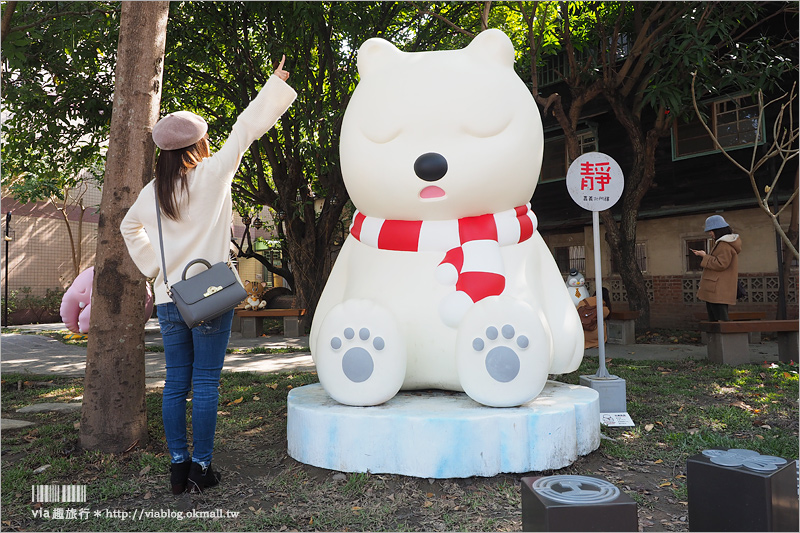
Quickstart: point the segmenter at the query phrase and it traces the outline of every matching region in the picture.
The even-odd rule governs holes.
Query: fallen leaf
[[[271,384],[267,386],[273,390],[276,390],[277,388],[277,384]]]
[[[152,466],[148,465],[146,466],[140,470],[139,475],[139,476],[143,476],[150,472]]]
[[[227,404],[228,406],[233,405],[235,405],[240,403],[243,401],[243,397],[241,397],[237,399],[232,401]]]
[[[701,430],[698,428],[690,428],[688,431],[688,432],[690,435],[694,435],[698,433]]]
[[[646,424],[645,426],[645,430],[648,432],[652,431],[653,428],[654,430],[654,425],[652,424]]]
[[[33,471],[34,474],[38,474],[43,472],[51,467],[51,465],[49,464],[47,464],[40,467],[39,467]]]
[[[784,372],[783,374],[784,378],[791,378],[791,374],[787,372]]]
[[[355,506],[350,509],[353,511],[358,511],[362,509],[362,507],[356,506]]]
[[[152,496],[151,492],[148,491],[143,497],[145,499],[150,499]]]
[[[260,397],[256,396],[254,396],[253,399],[253,401],[259,401],[260,399]]]
[[[287,385],[287,389],[291,390],[292,388],[293,390],[293,386],[291,385]]]
[[[430,493],[426,493],[426,497],[429,498],[435,497],[434,496],[434,494],[429,492]]]
[[[658,485],[660,487],[667,487],[672,485],[672,483],[670,482],[666,482]]]
[[[433,502],[429,501],[425,501],[422,506],[423,508],[427,508],[433,506]]]
[[[654,464],[658,464],[663,463],[663,460],[659,459],[655,461],[654,460]]]

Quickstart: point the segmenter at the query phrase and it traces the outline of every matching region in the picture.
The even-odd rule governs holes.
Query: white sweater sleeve
[[[160,252],[154,250],[153,246],[140,217],[140,212],[144,199],[149,198],[151,202],[155,202],[153,194],[140,194],[136,201],[128,211],[120,226],[120,230],[132,259],[141,272],[148,278],[154,278],[158,273],[161,267],[160,258]]]
[[[254,141],[264,135],[269,129],[273,127],[294,101],[298,94],[279,77],[272,75],[256,97],[238,117],[226,142],[212,157],[205,160],[201,164],[209,165],[210,174],[224,180],[228,186],[234,177],[228,169],[237,169],[244,153]]]

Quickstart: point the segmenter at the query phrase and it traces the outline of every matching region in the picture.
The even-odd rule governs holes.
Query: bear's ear
[[[500,30],[496,29],[487,29],[474,38],[472,42],[467,46],[466,50],[485,61],[489,61],[506,66],[513,66],[515,58],[515,53],[513,45],[508,36]]]
[[[368,75],[392,63],[395,58],[402,54],[396,47],[384,39],[378,38],[371,38],[364,42],[359,49],[357,59],[358,72],[361,76]]]

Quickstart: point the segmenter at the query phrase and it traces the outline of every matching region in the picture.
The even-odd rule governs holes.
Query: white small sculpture
[[[571,298],[576,307],[580,301],[590,296],[585,284],[585,276],[576,269],[571,269],[568,276],[566,283]]]

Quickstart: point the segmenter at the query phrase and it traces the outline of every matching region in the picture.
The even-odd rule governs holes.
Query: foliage
[[[34,294],[31,287],[26,286],[18,289],[9,291],[8,304],[8,309],[10,313],[17,311],[28,310],[32,311],[40,319],[46,315],[59,314],[61,303],[65,290],[60,288],[54,289],[46,289],[45,294],[40,296]]]
[[[348,200],[339,165],[338,136],[343,113],[357,81],[356,52],[362,42],[373,36],[384,37],[405,50],[426,49],[463,45],[465,38],[441,22],[440,12],[459,17],[474,11],[476,22],[478,12],[469,4],[422,4],[433,16],[423,16],[409,4],[390,2],[284,2],[202,3],[173,4],[169,29],[163,102],[164,112],[186,107],[208,118],[212,143],[220,146],[237,116],[255,96],[282,55],[286,54],[285,68],[292,74],[288,82],[298,93],[298,98],[276,127],[250,147],[234,180],[234,200],[240,212],[262,205],[286,216],[276,227],[280,239],[285,242],[283,262],[291,267],[293,275],[286,275],[270,264],[265,267],[291,280],[301,304],[312,313],[330,268],[330,244],[341,225],[342,211]],[[255,257],[251,244],[241,243],[240,257]]]
[[[789,3],[625,2],[523,2],[502,8],[518,10],[527,26],[530,79],[532,90],[546,117],[552,113],[564,133],[568,162],[579,155],[577,130],[587,105],[596,106],[602,98],[626,133],[630,144],[630,162],[625,169],[625,187],[621,201],[612,209],[601,212],[614,262],[618,266],[632,309],[642,310],[636,323],[641,327],[649,327],[649,300],[635,252],[638,213],[642,199],[653,184],[656,171],[655,158],[660,139],[669,133],[675,120],[690,117],[692,102],[692,72],[698,72],[704,83],[696,89],[701,98],[733,92],[756,93],[759,89],[774,90],[797,69],[797,11]],[[561,85],[540,87],[540,70],[552,66]]]
[[[3,101],[2,154],[5,177],[14,177],[10,192],[23,203],[51,198],[64,199],[64,189],[76,186],[80,181],[79,173],[85,169],[99,169],[111,115],[114,67],[118,27],[119,5],[105,2],[6,2],[6,9],[14,9],[9,34],[3,35],[2,82]],[[102,176],[102,171],[96,171],[94,176]]]

